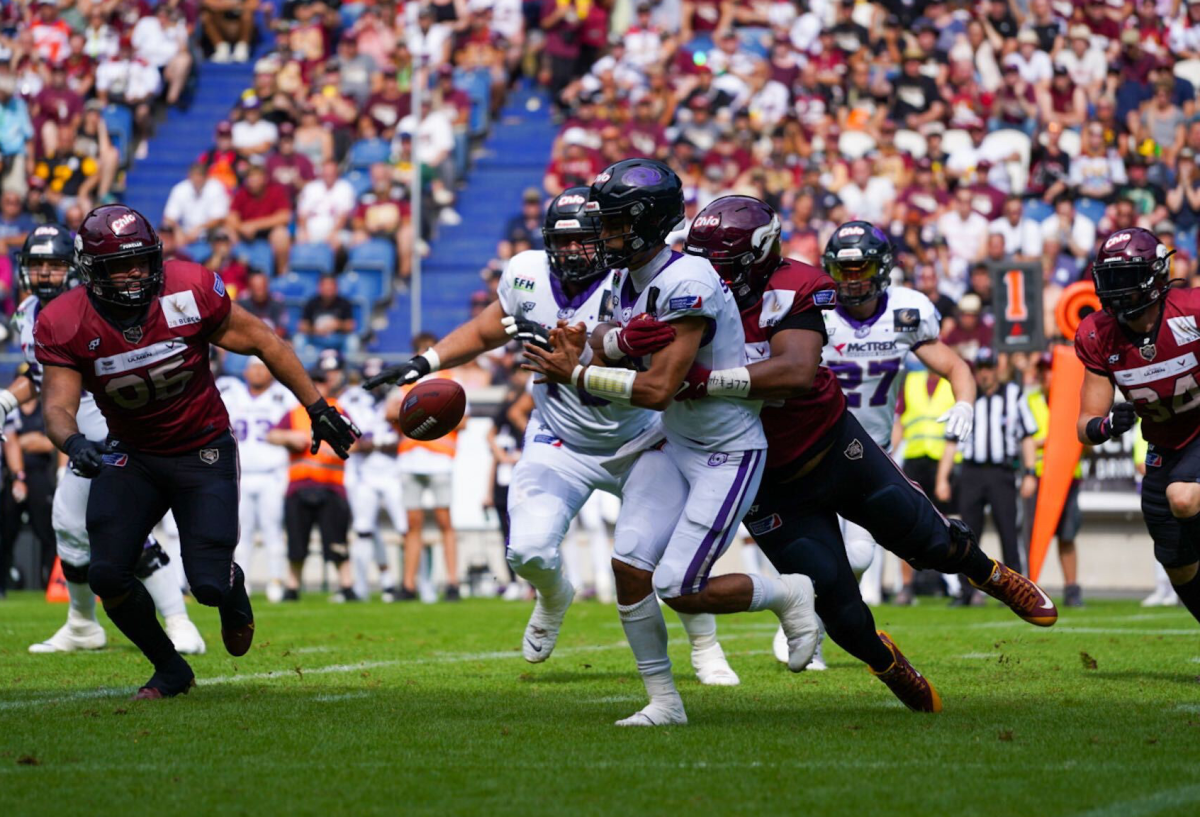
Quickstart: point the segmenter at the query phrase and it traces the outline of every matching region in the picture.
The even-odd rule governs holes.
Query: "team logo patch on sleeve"
[[[702,305],[702,296],[698,295],[686,296],[673,297],[669,299],[668,307],[669,311],[674,311],[692,309],[699,309]]]
[[[189,290],[171,294],[160,299],[168,327],[172,328],[199,323],[201,322],[201,315],[193,292]]]
[[[918,309],[914,308],[902,308],[894,310],[894,331],[901,332],[909,332],[916,331],[920,323],[920,314]]]
[[[1145,465],[1148,467],[1160,467],[1162,464],[1162,458],[1160,454],[1152,452],[1147,452],[1145,459]]]
[[[830,289],[814,291],[812,298],[814,304],[820,306],[827,306],[834,305],[836,300],[836,290]]]
[[[219,274],[214,273],[214,281],[213,288],[218,296],[224,297],[226,293],[226,289],[222,279]]]
[[[1195,315],[1186,315],[1168,318],[1167,322],[1177,345],[1182,346],[1200,339],[1200,329],[1197,325],[1197,321]]]

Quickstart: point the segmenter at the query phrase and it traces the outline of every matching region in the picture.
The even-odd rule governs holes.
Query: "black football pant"
[[[305,487],[288,492],[284,508],[288,558],[292,562],[303,562],[307,556],[312,532],[315,525],[320,535],[323,555],[326,561],[336,565],[344,563],[349,557],[348,543],[351,514],[347,499],[343,494],[332,488],[316,487]]]
[[[981,582],[991,574],[991,564],[965,529],[947,522],[926,496],[871,439],[852,415],[846,413],[831,436],[833,441],[823,459],[806,475],[791,479],[787,467],[768,470],[744,524],[780,573],[803,573],[813,580],[817,595],[816,608],[831,638],[848,652],[878,670],[886,669],[892,658],[876,637],[873,616],[863,601],[847,557],[838,522],[839,515],[867,529],[877,542],[918,569],[933,568],[945,573],[967,572]]]
[[[1153,445],[1148,446],[1145,477],[1142,484],[1142,508],[1145,521],[1154,543],[1155,558],[1166,568],[1178,568],[1197,563],[1200,558],[1200,515],[1185,519],[1177,518],[1172,514],[1166,495],[1167,486],[1179,482],[1193,483],[1200,482],[1200,437],[1181,449],[1172,450]],[[1200,572],[1192,580],[1183,585],[1176,585],[1175,590],[1194,617],[1200,620]]]
[[[985,510],[990,506],[992,520],[998,532],[1004,563],[1016,572],[1024,573],[1022,553],[1019,542],[1017,520],[1018,504],[1014,470],[1010,467],[999,465],[985,465],[963,462],[958,487],[958,508],[963,520],[978,538],[983,534]]]

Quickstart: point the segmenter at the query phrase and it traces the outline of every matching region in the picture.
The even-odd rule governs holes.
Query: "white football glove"
[[[961,442],[967,439],[972,433],[974,416],[974,406],[964,401],[959,401],[938,419],[938,423],[945,423],[945,438],[954,439]]]

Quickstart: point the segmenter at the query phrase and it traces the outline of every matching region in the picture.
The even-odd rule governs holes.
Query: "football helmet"
[[[552,201],[546,213],[542,231],[551,272],[561,281],[574,284],[586,283],[605,271],[593,263],[599,231],[599,217],[594,213],[585,212],[590,190],[586,187],[573,187],[565,190]]]
[[[1161,243],[1153,233],[1140,227],[1116,231],[1100,245],[1091,268],[1096,293],[1103,307],[1117,318],[1128,321],[1160,300],[1168,287],[1169,257],[1175,253]]]
[[[742,195],[732,195],[715,199],[693,219],[684,246],[685,253],[706,258],[729,286],[740,308],[745,308],[759,301],[770,275],[779,265],[781,258],[780,238],[782,221],[770,206],[756,198]]]
[[[124,205],[114,204],[97,207],[85,216],[75,240],[76,265],[83,283],[97,300],[119,307],[140,307],[151,303],[161,290],[164,277],[164,261],[161,241],[147,219],[140,213]],[[125,272],[136,263],[143,275],[137,278],[127,278]]]
[[[888,285],[893,264],[893,250],[890,240],[881,229],[865,221],[850,221],[838,227],[829,240],[822,256],[822,268],[838,283],[838,300],[843,304],[852,306],[867,302],[879,296]]]
[[[684,218],[683,186],[680,177],[665,164],[654,159],[637,158],[620,161],[603,170],[593,181],[585,211],[599,216],[601,235],[593,242],[597,249],[593,263],[603,270],[629,267],[632,258],[642,252],[662,244],[667,236]]]
[[[60,224],[48,223],[34,228],[29,234],[19,254],[19,275],[22,288],[34,294],[43,305],[72,287],[77,282],[73,239],[68,228]],[[63,278],[57,283],[40,280],[39,270],[46,261],[64,267]]]

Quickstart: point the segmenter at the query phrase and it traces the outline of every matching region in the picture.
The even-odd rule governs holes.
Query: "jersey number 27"
[[[868,406],[879,406],[887,404],[889,389],[899,371],[901,361],[897,359],[870,360],[865,374],[872,378],[880,378],[869,400]],[[864,372],[861,364],[849,361],[839,361],[830,365],[830,369],[834,372],[845,394],[848,407],[859,408],[862,404],[862,395],[856,391],[863,384]]]

